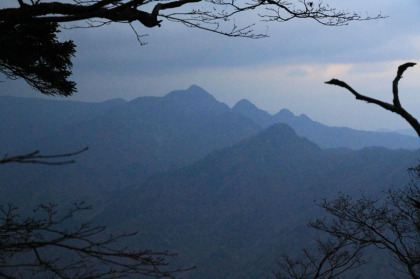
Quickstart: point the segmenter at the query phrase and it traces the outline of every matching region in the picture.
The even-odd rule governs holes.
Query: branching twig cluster
[[[387,198],[383,201],[365,196],[357,200],[353,200],[350,196],[342,194],[332,201],[324,200],[319,206],[328,213],[328,218],[320,218],[310,223],[309,226],[319,231],[327,233],[329,241],[318,241],[319,250],[317,254],[313,255],[306,251],[296,260],[285,256],[280,262],[280,271],[277,278],[340,278],[339,275],[351,269],[356,268],[365,263],[362,252],[367,247],[373,247],[387,251],[393,262],[392,266],[398,271],[414,279],[420,279],[420,188],[418,184],[420,180],[420,166],[409,170],[411,181],[405,188],[392,188],[387,191]]]
[[[420,278],[420,210],[413,201],[420,197],[420,188],[415,184],[412,183],[404,189],[391,189],[388,191],[387,200],[381,203],[371,198],[364,197],[360,200],[354,201],[349,197],[343,195],[332,201],[324,201],[321,206],[328,214],[334,218],[332,222],[327,222],[324,220],[318,220],[311,224],[315,229],[326,232],[330,235],[336,237],[348,236],[353,244],[359,247],[370,245],[389,252],[394,261],[395,267],[415,279]]]
[[[260,17],[262,21],[270,21],[283,22],[295,19],[310,18],[323,25],[334,26],[345,25],[352,21],[357,21],[384,18],[380,14],[373,17],[368,16],[364,17],[357,13],[338,10],[320,1],[314,1],[298,0],[294,1],[276,0],[227,1],[223,0],[177,0],[171,1],[151,0],[147,1],[141,0],[74,0],[68,3],[38,1],[29,3],[19,0],[19,7],[0,10],[0,22],[28,20],[34,22],[75,22],[83,20],[88,21],[99,19],[102,24],[112,22],[122,22],[129,23],[137,21],[146,27],[152,27],[161,26],[162,20],[166,19],[193,27],[218,33],[228,36],[258,38],[267,36],[263,34],[254,33],[252,29],[253,22],[239,27],[234,25],[227,29],[221,29],[221,23],[230,21],[234,22],[236,16],[249,12],[256,12]],[[88,26],[99,26],[97,22]]]
[[[344,237],[333,240],[332,238],[326,241],[317,240],[318,248],[317,253],[312,253],[306,249],[302,249],[302,257],[295,259],[287,255],[283,255],[282,259],[278,263],[280,270],[274,275],[278,279],[284,279],[291,278],[295,279],[338,278],[344,273],[357,268],[367,263],[367,261],[362,258],[363,254],[362,251],[364,247],[353,245],[348,237]]]
[[[125,239],[133,237],[136,233],[108,234],[104,226],[94,226],[90,223],[69,224],[74,215],[90,209],[91,208],[83,203],[75,203],[71,209],[60,217],[55,204],[41,205],[35,210],[33,217],[21,217],[16,207],[12,205],[0,206],[0,278],[30,278],[36,275],[41,275],[45,278],[116,278],[125,277],[130,274],[140,275],[157,278],[173,278],[176,273],[190,269],[179,269],[169,270],[165,259],[174,255],[167,252],[154,252],[147,250],[134,250],[127,247],[120,248],[121,244]]]

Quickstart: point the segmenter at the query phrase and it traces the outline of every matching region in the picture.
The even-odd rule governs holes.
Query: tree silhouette
[[[406,187],[389,189],[385,200],[381,200],[370,197],[363,197],[354,201],[350,196],[342,194],[332,201],[324,200],[319,206],[327,212],[327,217],[321,218],[309,223],[309,227],[325,233],[329,236],[328,240],[318,240],[319,252],[313,255],[304,249],[303,256],[293,259],[285,255],[279,262],[280,269],[276,275],[277,279],[294,278],[313,278],[339,278],[344,273],[369,262],[363,258],[363,250],[368,247],[374,247],[387,252],[392,260],[392,266],[397,271],[414,279],[420,278],[420,210],[418,204],[420,197],[420,166],[408,170],[412,181]]]
[[[375,104],[387,110],[397,114],[404,118],[411,126],[415,130],[420,138],[420,124],[416,118],[415,118],[403,108],[400,102],[398,86],[403,74],[408,68],[417,65],[413,62],[409,62],[399,66],[398,69],[397,74],[393,81],[392,87],[393,91],[393,103],[387,103],[361,94],[356,91],[346,83],[342,81],[337,79],[333,79],[324,83],[339,86],[345,88],[352,94],[356,97],[357,100],[361,100],[366,102]]]
[[[76,83],[68,80],[71,73],[71,69],[72,65],[71,58],[75,53],[75,46],[72,41],[59,42],[56,35],[59,32],[57,23],[42,23],[36,24],[27,22],[18,24],[0,21],[0,72],[10,79],[15,79],[22,78],[33,88],[47,95],[60,95],[67,96],[76,91]]]
[[[64,213],[59,213],[57,204],[42,204],[33,210],[32,216],[26,213],[23,218],[14,204],[0,205],[0,278],[31,278],[40,276],[46,278],[124,278],[128,276],[140,276],[158,278],[174,278],[177,273],[190,270],[195,267],[183,269],[169,269],[167,259],[176,255],[165,251],[154,251],[129,248],[124,246],[124,242],[135,237],[137,233],[123,233],[115,234],[107,232],[107,228],[103,226],[97,226],[90,222],[81,222],[75,219],[75,215],[79,215],[92,208],[83,202],[73,203],[73,206]],[[0,164],[17,163],[21,164],[64,165],[75,163],[74,156],[87,151],[87,147],[76,152],[50,155],[43,155],[38,151],[10,157],[6,155],[0,160]]]
[[[72,41],[58,42],[56,35],[59,31],[59,24],[69,23],[73,25],[67,28],[78,27],[98,27],[115,22],[128,24],[132,28],[141,44],[141,36],[133,24],[149,28],[164,26],[167,22],[184,24],[183,25],[232,37],[260,38],[267,37],[267,34],[255,32],[253,28],[253,22],[240,26],[236,25],[235,21],[238,17],[256,14],[265,22],[284,22],[294,19],[311,19],[323,25],[334,26],[345,25],[352,21],[359,21],[383,18],[380,14],[373,17],[365,16],[355,13],[337,10],[322,2],[271,0],[232,1],[194,0],[176,0],[172,1],[156,0],[147,1],[141,0],[75,0],[63,2],[55,2],[39,0],[16,0],[15,6],[0,9],[0,72],[10,79],[22,78],[34,88],[44,94],[70,96],[76,91],[76,83],[68,80],[71,73],[71,57],[75,55],[75,46]]]
[[[274,275],[276,279],[286,279],[291,278],[296,279],[339,278],[343,274],[350,270],[355,269],[367,263],[363,258],[363,254],[362,252],[365,247],[364,245],[354,245],[351,241],[351,236],[343,236],[338,238],[329,238],[327,241],[317,240],[318,249],[316,253],[311,252],[307,249],[302,249],[302,256],[297,258],[293,258],[286,254],[278,261],[279,269]]]
[[[0,72],[10,79],[23,78],[29,85],[43,94],[69,96],[76,92],[76,83],[69,80],[72,64],[71,59],[75,54],[75,44],[71,41],[59,42],[56,36],[63,24],[74,24],[66,28],[81,27],[98,27],[115,22],[128,24],[132,28],[141,44],[141,38],[134,24],[149,28],[160,27],[169,22],[183,25],[232,37],[263,38],[268,34],[253,32],[253,22],[240,26],[235,25],[235,19],[248,13],[257,14],[263,22],[285,22],[295,19],[311,19],[323,25],[332,26],[346,25],[350,22],[383,18],[382,16],[364,17],[356,13],[337,10],[321,2],[272,0],[228,1],[177,0],[171,1],[145,0],[77,0],[62,2],[35,0],[16,0],[16,6],[0,8]],[[133,234],[107,235],[104,227],[94,226],[90,223],[68,224],[74,215],[90,208],[82,204],[76,204],[64,216],[59,216],[54,204],[39,206],[34,212],[41,215],[21,217],[17,208],[12,205],[0,207],[0,276],[7,278],[25,278],[36,276],[66,278],[114,278],[137,274],[159,278],[166,277],[172,278],[179,269],[165,271],[166,259],[170,254],[166,252],[134,251],[118,248],[119,242]],[[74,155],[80,152],[52,155],[44,155],[37,152],[10,157],[4,156],[0,163],[11,163],[66,164],[74,161],[61,158]],[[56,249],[65,251],[61,257],[53,253]]]
[[[343,274],[368,262],[363,257],[363,252],[367,246],[387,251],[393,261],[393,267],[398,271],[415,279],[420,279],[420,165],[408,170],[410,177],[410,183],[402,188],[392,188],[388,190],[385,201],[369,197],[363,197],[355,201],[350,196],[342,194],[332,201],[324,200],[319,206],[327,212],[327,217],[321,218],[309,223],[309,227],[328,234],[327,240],[317,240],[318,248],[318,253],[314,254],[304,249],[303,255],[295,259],[286,255],[278,262],[279,270],[274,276],[279,279],[292,278],[306,279],[327,278],[339,278]],[[346,83],[335,78],[325,83],[345,88],[359,100],[375,104],[389,111],[396,113],[402,117],[410,124],[420,137],[420,125],[417,119],[405,110],[400,103],[398,86],[403,74],[409,67],[413,67],[417,63],[409,62],[399,66],[396,76],[393,81],[393,103],[388,103],[361,94]]]
[[[175,274],[190,269],[169,269],[166,259],[174,255],[167,252],[156,252],[129,248],[121,245],[125,240],[136,235],[135,233],[127,234],[115,234],[107,233],[106,228],[102,226],[95,226],[91,223],[78,223],[73,220],[74,215],[92,208],[82,203],[75,203],[68,211],[60,215],[55,204],[41,205],[34,210],[33,216],[28,215],[24,217],[20,216],[18,209],[12,205],[0,206],[0,278],[7,278],[56,278],[120,278],[130,276],[141,276],[157,278],[174,278]]]

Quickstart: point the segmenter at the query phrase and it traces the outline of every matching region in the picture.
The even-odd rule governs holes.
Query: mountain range
[[[14,155],[39,149],[44,155],[75,151],[89,145],[89,150],[76,157],[76,164],[61,166],[9,164],[0,167],[0,204],[13,203],[28,210],[43,202],[56,202],[63,204],[82,199],[95,207],[89,218],[116,231],[138,231],[138,238],[131,245],[179,253],[171,264],[183,266],[198,265],[196,270],[183,274],[181,278],[240,278],[253,279],[269,277],[276,266],[275,262],[284,253],[294,252],[311,241],[312,233],[306,226],[307,221],[323,214],[315,204],[323,199],[335,197],[341,191],[356,197],[363,195],[373,195],[379,198],[389,186],[407,184],[406,169],[417,164],[420,152],[416,138],[395,133],[381,133],[358,131],[346,128],[329,127],[316,122],[303,115],[297,116],[284,109],[272,116],[243,99],[231,109],[198,86],[192,86],[186,90],[174,91],[163,97],[142,97],[129,102],[116,100],[96,104],[7,97],[0,97],[0,116],[2,120],[0,135],[1,152]],[[373,268],[363,272],[367,278],[378,269]],[[387,278],[385,272],[376,277]]]
[[[363,131],[352,129],[345,127],[331,127],[312,120],[307,116],[303,114],[297,117],[293,113],[286,109],[280,110],[277,114],[273,115],[259,109],[247,100],[243,99],[231,109],[250,119],[265,129],[275,123],[285,123],[292,127],[298,135],[305,137],[317,144],[323,148],[334,148],[343,147],[353,149],[358,149],[370,146],[378,146],[395,149],[400,148],[415,149],[420,147],[418,138],[395,132],[383,132]]]
[[[315,204],[325,198],[333,198],[340,190],[357,198],[362,194],[380,197],[390,185],[403,185],[407,182],[406,169],[416,163],[419,157],[419,152],[373,148],[355,151],[335,149],[322,149],[305,138],[298,137],[290,127],[284,124],[275,124],[262,132],[230,147],[212,153],[190,166],[179,170],[152,176],[144,182],[123,189],[98,217],[98,222],[134,230],[141,228],[137,245],[160,249],[167,249],[178,253],[179,262],[184,266],[198,265],[198,269],[182,276],[186,278],[267,278],[276,267],[275,261],[284,253],[293,253],[311,242],[312,232],[305,226],[308,221],[322,214]],[[360,278],[373,278],[369,276]]]

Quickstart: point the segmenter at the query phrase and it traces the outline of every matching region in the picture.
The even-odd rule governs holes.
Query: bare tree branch
[[[312,253],[303,249],[304,254],[295,259],[285,255],[279,262],[280,270],[276,275],[277,279],[296,278],[294,279],[341,278],[339,276],[368,262],[363,258],[363,250],[368,247],[375,247],[388,253],[393,263],[395,270],[414,279],[420,279],[420,186],[420,165],[408,170],[410,178],[409,184],[401,188],[391,188],[386,193],[386,198],[382,200],[364,196],[357,200],[353,200],[350,196],[342,194],[332,201],[325,200],[319,205],[328,215],[310,222],[309,226],[328,235],[328,240],[318,241],[318,253]]]
[[[0,278],[16,278],[20,276],[26,278],[41,274],[45,278],[55,277],[62,278],[120,278],[131,274],[157,278],[174,278],[176,273],[186,271],[194,268],[178,269],[169,269],[165,259],[175,255],[165,251],[161,252],[153,252],[149,250],[136,250],[125,248],[118,248],[120,242],[135,236],[135,233],[107,234],[104,226],[94,226],[90,223],[84,223],[67,225],[76,214],[91,208],[83,203],[75,203],[64,216],[59,216],[56,204],[40,205],[34,212],[35,216],[22,218],[18,212],[18,208],[12,205],[0,206]]]
[[[404,64],[399,66],[398,69],[397,74],[393,82],[393,96],[394,94],[393,104],[397,107],[401,108],[401,105],[399,100],[398,91],[398,84],[403,74],[408,67],[412,67],[416,65],[416,63],[410,62]]]
[[[257,15],[261,22],[284,22],[294,19],[310,19],[324,25],[333,26],[345,25],[353,21],[360,21],[384,18],[381,14],[372,17],[344,11],[340,11],[320,1],[316,3],[303,0],[251,0],[247,1],[231,0],[86,0],[53,1],[27,1],[19,0],[16,7],[0,8],[0,72],[10,79],[23,78],[30,86],[44,94],[69,96],[76,92],[76,83],[67,79],[71,74],[72,63],[71,59],[75,54],[75,46],[71,40],[63,42],[59,41],[56,35],[62,29],[101,27],[115,22],[129,24],[141,46],[145,44],[141,38],[144,31],[138,32],[132,23],[137,22],[143,27],[149,28],[160,27],[165,18],[168,22],[178,23],[191,27],[231,37],[241,37],[257,39],[267,37],[266,32],[255,30],[256,22],[247,22],[237,25],[235,21],[242,22],[249,15],[253,16]],[[62,25],[66,23],[73,23],[70,27]]]
[[[75,163],[75,160],[55,160],[60,159],[71,157],[82,153],[88,150],[88,147],[86,147],[76,152],[69,153],[49,155],[42,155],[38,150],[30,153],[8,157],[7,154],[0,160],[0,164],[13,163],[30,163],[34,164],[53,165],[63,165]]]
[[[387,195],[387,199],[381,203],[378,201],[370,198],[364,197],[354,202],[349,196],[342,195],[332,201],[325,201],[320,205],[334,219],[327,221],[323,219],[318,219],[310,225],[318,230],[326,232],[331,236],[336,237],[348,237],[349,241],[355,245],[360,247],[373,246],[388,251],[399,270],[404,271],[414,279],[420,279],[420,212],[413,200],[418,200],[420,196],[420,189],[417,184],[419,175],[419,168],[414,168],[409,172],[416,172],[416,181],[412,181],[409,185],[401,189],[390,189]]]
[[[409,62],[398,67],[397,74],[393,82],[393,103],[388,103],[360,94],[346,83],[340,80],[336,79],[332,79],[324,83],[342,87],[346,89],[355,96],[357,100],[360,100],[375,104],[387,110],[395,113],[399,115],[405,119],[411,126],[415,130],[420,138],[420,124],[416,118],[415,118],[402,107],[399,98],[398,85],[401,78],[406,69],[413,66],[417,63]]]
[[[354,13],[340,11],[325,4],[321,1],[316,2],[298,1],[290,2],[282,0],[267,0],[263,1],[253,0],[245,2],[241,1],[207,0],[183,0],[167,1],[153,0],[149,1],[137,0],[107,0],[75,1],[69,3],[51,2],[32,4],[34,5],[22,4],[16,8],[0,9],[0,22],[54,22],[58,23],[90,20],[95,18],[117,22],[129,22],[138,21],[144,26],[149,28],[159,26],[162,21],[158,17],[166,18],[183,23],[189,23],[188,26],[209,30],[211,25],[205,26],[196,22],[200,21],[204,23],[230,21],[237,14],[259,10],[258,14],[263,21],[271,21],[284,22],[293,19],[309,18],[327,26],[336,26],[345,25],[352,21],[359,21],[385,18],[380,14],[374,17],[364,16]],[[164,15],[164,11],[177,9],[188,5],[202,3],[200,8],[183,9],[183,12],[172,12]],[[152,12],[147,12],[146,8],[153,6]],[[246,34],[252,37],[257,34]],[[229,32],[222,31],[219,33],[224,34]],[[219,29],[212,29],[213,33]]]
[[[338,278],[343,274],[353,269],[356,269],[363,265],[367,264],[367,261],[363,259],[363,250],[366,245],[354,245],[351,241],[351,237],[347,236],[343,236],[341,237],[331,237],[325,241],[317,240],[318,248],[317,253],[312,253],[305,249],[302,250],[302,255],[296,258],[292,258],[287,255],[283,255],[282,259],[278,263],[280,268],[275,274],[275,278],[280,279],[289,279],[287,278],[300,279]]]

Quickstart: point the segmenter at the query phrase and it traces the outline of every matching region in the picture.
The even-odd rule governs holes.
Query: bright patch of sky
[[[153,29],[136,26],[139,33],[150,35],[141,39],[148,45],[140,46],[129,25],[115,24],[95,29],[64,30],[60,35],[62,39],[73,39],[77,46],[77,53],[74,59],[74,79],[78,84],[78,92],[69,100],[100,101],[116,98],[131,100],[140,96],[162,96],[173,90],[188,88],[192,84],[197,84],[221,101],[231,106],[242,99],[248,99],[260,108],[273,114],[286,107],[296,114],[305,114],[323,124],[372,130],[381,129],[396,129],[409,127],[398,116],[371,105],[357,101],[344,89],[324,84],[329,79],[336,78],[346,81],[359,92],[388,102],[392,101],[391,84],[399,65],[409,61],[420,62],[420,2],[416,0],[395,1],[391,0],[349,1],[328,0],[323,2],[341,9],[375,16],[379,12],[390,17],[381,20],[354,22],[342,27],[325,27],[311,20],[296,20],[283,23],[259,23],[257,17],[246,17],[250,21],[257,21],[256,29],[269,34],[270,38],[256,40],[229,38],[164,21],[162,27]],[[417,112],[420,105],[420,65],[408,69],[400,83],[401,101],[410,112]],[[0,94],[19,95],[41,97],[22,82],[8,81],[0,84]]]

